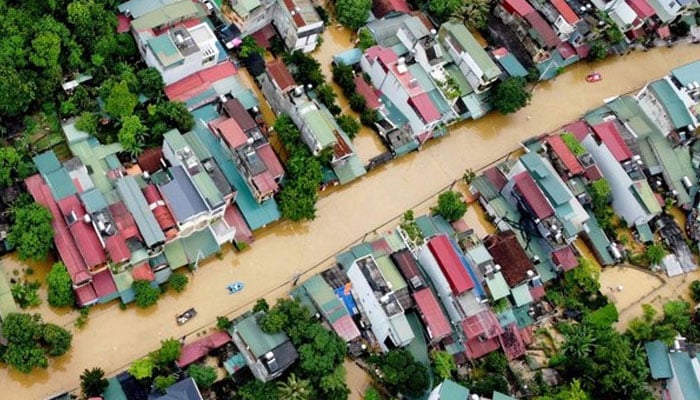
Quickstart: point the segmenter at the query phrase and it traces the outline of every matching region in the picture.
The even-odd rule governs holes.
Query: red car
[[[594,72],[586,76],[586,81],[590,83],[597,82],[601,80],[602,79],[602,75],[601,74],[597,72]]]

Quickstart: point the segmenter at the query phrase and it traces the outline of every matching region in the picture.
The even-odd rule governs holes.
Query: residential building
[[[177,367],[184,369],[207,356],[210,352],[220,348],[231,341],[231,337],[226,331],[217,331],[193,342],[184,344],[181,349],[181,354],[176,363]]]
[[[298,353],[285,333],[268,334],[263,331],[258,324],[258,319],[262,314],[249,314],[243,316],[238,320],[234,320],[229,332],[236,346],[241,353],[254,376],[259,380],[267,382],[278,377],[298,359]]]
[[[324,25],[311,0],[278,0],[278,6],[274,9],[273,22],[287,48],[291,51],[295,51],[299,50],[307,53],[312,51],[317,47],[319,38],[324,29]]]
[[[531,55],[536,64],[551,57],[550,53],[562,42],[547,21],[542,16],[527,0],[503,0],[497,4],[495,12],[506,24],[512,27],[523,43],[525,47]]]
[[[372,2],[372,13],[376,19],[391,18],[403,14],[410,14],[410,9],[406,0],[377,0]]]
[[[230,0],[231,9],[234,12],[226,14],[236,25],[240,30],[243,37],[248,36],[263,29],[265,26],[270,24],[275,13],[274,11],[279,5],[279,0]]]
[[[641,28],[644,24],[644,20],[638,17],[637,13],[634,10],[625,0],[616,0],[606,4],[601,10],[606,13],[619,29],[624,33]]]
[[[447,379],[434,387],[427,400],[469,400],[470,391],[465,387],[449,379]]]
[[[665,381],[663,392],[663,397],[672,400],[688,400],[700,397],[700,378],[697,373],[700,366],[700,360],[695,356],[690,355],[684,344],[685,338],[677,337],[672,349],[668,349],[666,345],[659,340],[645,343],[645,347],[652,378],[656,380],[661,380]]]
[[[221,97],[237,91],[236,95],[244,95],[245,90],[235,77],[237,71],[233,64],[227,62],[210,67],[194,73],[169,85],[165,86],[164,91],[169,100],[184,102],[188,109],[192,111],[207,104],[216,102]]]
[[[417,310],[423,321],[428,339],[430,344],[435,344],[452,334],[451,325],[443,312],[439,302],[430,288],[423,288],[418,291],[413,293],[412,296],[415,302]]]
[[[515,306],[519,307],[532,302],[529,287],[539,284],[539,278],[532,262],[524,250],[518,242],[514,231],[503,231],[487,236],[484,240],[484,244],[486,248],[492,256],[495,263],[500,266],[500,271],[509,287],[511,288],[512,301]],[[527,289],[517,289],[524,284]],[[524,295],[521,299],[516,297],[520,294]]]
[[[676,143],[686,143],[694,137],[694,131],[700,126],[697,116],[690,112],[697,102],[692,98],[684,87],[679,89],[669,77],[648,83],[635,97],[644,111],[660,128],[664,136]]]
[[[155,399],[156,400],[203,400],[203,397],[194,379],[190,377],[176,383],[165,389],[165,394]]]
[[[404,314],[404,310],[399,301],[391,285],[378,266],[372,254],[356,259],[347,271],[347,275],[352,283],[352,293],[357,300],[357,305],[360,309],[361,314],[369,320],[372,331],[379,347],[384,351],[397,347],[402,347],[407,345],[414,339],[414,335]]]
[[[11,286],[6,274],[3,271],[0,275],[0,330],[2,327],[2,321],[6,318],[8,314],[16,312],[19,310],[12,295]]]

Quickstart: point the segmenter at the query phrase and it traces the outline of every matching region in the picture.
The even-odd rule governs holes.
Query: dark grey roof
[[[278,371],[282,371],[286,369],[298,359],[298,354],[291,341],[288,340],[272,350],[274,357],[275,363],[264,362],[268,371],[272,374]]]
[[[226,178],[217,162],[212,158],[207,160],[202,163],[205,169],[211,178],[217,188],[223,197],[227,196],[233,192],[233,189]]]
[[[157,400],[201,400],[203,399],[195,382],[191,377],[174,384],[166,389],[166,394],[156,399]]]
[[[127,176],[116,181],[117,191],[122,199],[128,210],[132,214],[146,245],[150,247],[161,242],[165,242],[165,237],[147,202],[134,177],[132,176]]]
[[[169,171],[172,176],[172,180],[164,185],[160,186],[161,191],[173,212],[177,221],[182,222],[199,213],[207,211],[207,207],[191,181],[184,170],[181,166],[171,167]]]

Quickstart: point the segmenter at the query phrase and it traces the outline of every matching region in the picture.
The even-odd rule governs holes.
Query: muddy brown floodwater
[[[136,359],[157,348],[162,338],[187,336],[187,342],[195,339],[198,332],[209,330],[217,315],[233,315],[248,309],[256,299],[263,296],[270,300],[286,295],[291,286],[289,281],[297,273],[304,272],[302,279],[331,265],[330,257],[346,246],[358,242],[365,235],[409,209],[425,201],[460,177],[466,168],[477,169],[516,148],[522,139],[552,130],[578,117],[586,110],[601,104],[603,99],[627,92],[667,73],[670,69],[698,58],[700,48],[678,45],[670,49],[663,48],[612,59],[594,66],[583,62],[571,67],[554,81],[538,85],[531,103],[527,108],[508,116],[492,114],[480,120],[461,123],[447,136],[430,143],[419,152],[410,154],[378,169],[346,187],[340,187],[322,196],[317,205],[317,217],[314,221],[300,224],[281,222],[256,233],[256,242],[244,253],[233,253],[229,246],[221,259],[212,258],[191,275],[191,282],[185,293],[165,295],[156,306],[146,311],[134,309],[120,310],[116,301],[90,312],[88,325],[80,331],[68,325],[74,333],[73,350],[45,370],[28,375],[12,373],[6,368],[0,369],[0,399],[41,399],[53,394],[77,387],[80,373],[86,368],[99,366],[111,375]],[[176,324],[175,314],[194,306],[200,314],[183,327]],[[225,286],[234,281],[245,282],[245,290],[235,295],[228,295]],[[584,77],[594,69],[602,73],[604,81],[594,84],[585,84]],[[64,322],[66,318],[46,311],[45,320]]]

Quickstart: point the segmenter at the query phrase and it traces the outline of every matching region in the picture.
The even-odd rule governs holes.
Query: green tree
[[[333,88],[329,85],[324,83],[316,88],[315,91],[319,101],[328,108],[335,104],[335,100],[337,96]]]
[[[7,344],[2,355],[2,360],[13,368],[20,372],[27,374],[37,367],[44,368],[48,368],[48,361],[46,357],[45,351],[41,346],[42,332],[42,323],[41,316],[37,314],[10,313],[4,318],[2,326],[2,336],[7,340]]]
[[[487,373],[486,375],[467,384],[472,392],[484,396],[490,396],[495,391],[502,392],[508,392],[508,383],[502,375],[491,373]]]
[[[39,346],[30,344],[28,345],[22,345],[11,343],[6,346],[3,356],[3,361],[21,373],[28,374],[35,368],[39,367],[45,369],[48,367],[48,361],[44,352]]]
[[[166,368],[179,359],[181,355],[182,348],[182,344],[180,341],[173,338],[167,338],[169,339],[162,340],[160,349],[150,354],[150,357],[157,366],[162,368]]]
[[[340,127],[348,136],[352,141],[360,130],[361,126],[357,119],[351,116],[343,114],[337,117],[337,122]]]
[[[387,353],[381,355],[379,359],[379,367],[383,375],[382,379],[389,388],[396,393],[399,392],[409,396],[418,396],[422,394],[428,389],[429,383],[429,379],[428,372],[425,366],[414,360],[413,356],[407,351],[402,348],[397,350],[391,350]]]
[[[313,324],[307,328],[306,334],[308,342],[298,347],[300,367],[303,372],[308,376],[324,376],[334,371],[335,367],[342,363],[346,352],[346,344],[338,335],[324,328],[319,324]]]
[[[61,51],[61,40],[59,36],[52,32],[41,32],[32,42],[32,51],[29,58],[32,63],[37,67],[47,69],[51,69],[60,68],[58,62]]]
[[[192,364],[187,371],[188,376],[194,379],[198,387],[202,389],[206,389],[210,387],[215,382],[217,377],[216,370],[209,366],[197,364]]]
[[[262,56],[265,52],[265,48],[259,45],[253,36],[247,36],[243,38],[243,39],[241,44],[239,48],[239,56],[243,59],[247,58],[255,54]]]
[[[431,0],[428,5],[428,9],[429,13],[439,21],[444,22],[451,16],[458,12],[465,3],[464,0]]]
[[[364,28],[358,31],[358,42],[357,46],[363,52],[376,44],[373,34],[368,29]]]
[[[305,86],[310,85],[315,88],[324,84],[325,78],[321,70],[320,63],[313,57],[301,51],[297,50],[285,57],[285,62],[292,65],[291,72],[296,82]]]
[[[281,398],[287,400],[312,400],[312,390],[310,382],[307,380],[297,378],[293,372],[287,379],[287,382],[278,382],[278,391]]]
[[[456,369],[456,364],[452,355],[444,351],[433,350],[430,355],[435,373],[440,379],[440,380],[451,379],[453,373]]]
[[[537,397],[536,400],[591,400],[590,396],[585,392],[581,386],[580,380],[574,379],[570,384],[560,390],[556,395],[546,396]]]
[[[152,139],[160,141],[160,136],[168,130],[173,128],[183,133],[190,131],[194,126],[194,118],[188,110],[186,105],[182,102],[176,101],[177,102],[167,101],[158,104],[153,107],[149,107],[149,113],[151,116],[151,127],[160,124],[164,129],[151,128]]]
[[[0,147],[0,186],[10,186],[18,179],[23,179],[34,173],[33,165],[25,160],[23,155],[14,147],[7,146],[5,147]]]
[[[152,306],[156,304],[160,296],[160,291],[158,288],[151,286],[150,282],[146,280],[135,280],[132,285],[135,293],[135,302],[138,308],[147,308]]]
[[[509,77],[496,85],[492,93],[491,101],[495,108],[503,115],[513,113],[526,106],[529,102],[532,95],[525,87],[526,81],[520,77]]]
[[[141,93],[150,99],[159,99],[162,95],[162,91],[164,86],[164,82],[158,70],[152,67],[149,67],[138,71],[136,75],[139,81]]]
[[[51,306],[56,307],[63,307],[75,305],[75,297],[72,285],[72,281],[65,265],[61,262],[56,262],[46,277],[48,289],[48,301]]]
[[[579,257],[579,263],[577,267],[572,270],[566,272],[562,284],[567,296],[586,298],[596,294],[600,288],[599,278],[600,272],[596,266],[588,259],[584,257]]]
[[[132,114],[136,105],[138,104],[138,99],[136,95],[130,92],[127,81],[121,81],[113,85],[110,90],[108,96],[105,100],[104,111],[112,117],[118,119],[122,119]]]
[[[155,388],[161,393],[165,393],[166,389],[176,383],[178,381],[174,375],[168,375],[166,376],[158,376],[155,378],[153,383]]]
[[[599,61],[604,59],[607,57],[609,50],[607,44],[603,40],[597,39],[590,44],[590,49],[589,53],[588,58],[593,61]]]
[[[85,398],[100,397],[108,386],[109,384],[102,369],[98,367],[95,367],[90,369],[85,369],[80,376],[80,384],[82,393]]]
[[[339,64],[333,64],[331,67],[333,81],[340,87],[346,97],[350,97],[355,91],[354,74],[352,66],[347,66],[341,63]]]
[[[16,303],[22,308],[33,307],[38,306],[41,302],[38,292],[40,285],[38,282],[22,281],[12,285],[11,289],[11,293]]]
[[[690,26],[687,22],[683,20],[679,20],[678,22],[673,23],[670,25],[670,29],[671,33],[675,36],[682,37],[687,37],[690,32]]]
[[[366,99],[361,95],[358,93],[353,93],[348,99],[351,109],[357,112],[361,113],[367,109],[366,103]]]
[[[686,335],[689,333],[691,326],[692,310],[689,303],[681,300],[675,301],[667,301],[663,306],[664,317],[663,321],[673,327],[682,335]]]
[[[577,157],[584,155],[586,153],[586,149],[581,144],[572,133],[565,132],[560,135],[563,141],[572,153]]]
[[[227,331],[232,325],[232,323],[230,319],[224,316],[217,316],[217,328],[222,331]]]
[[[144,143],[143,137],[146,132],[146,127],[141,122],[140,118],[136,115],[130,115],[122,118],[122,125],[118,133],[118,140],[124,148],[124,150],[134,156],[138,155],[143,151]]]
[[[155,366],[153,359],[149,356],[134,361],[128,369],[128,372],[138,380],[143,380],[152,377]]]
[[[483,366],[486,371],[502,375],[506,375],[508,368],[508,360],[503,352],[490,352],[487,356],[483,358]]]
[[[99,121],[97,115],[93,113],[88,111],[84,111],[75,121],[75,128],[79,130],[93,135],[97,133],[98,125]]]
[[[178,294],[184,291],[189,281],[188,277],[186,275],[179,273],[173,273],[169,279],[168,282],[169,287],[172,287]]]
[[[652,265],[659,265],[667,253],[665,249],[659,244],[652,244],[646,248],[645,254],[647,258]]]
[[[259,298],[256,302],[253,308],[253,312],[255,313],[260,312],[268,312],[270,308],[268,303],[267,302],[264,298]]]
[[[363,26],[369,17],[370,9],[372,4],[371,0],[336,0],[335,7],[336,16],[339,22],[353,31],[357,30]]]
[[[452,191],[442,192],[438,197],[438,204],[432,211],[442,216],[451,223],[463,217],[467,210],[467,205],[462,198],[462,194],[460,192]]]
[[[366,390],[364,394],[364,400],[381,400],[381,397],[379,393],[375,387],[371,386],[366,389]]]
[[[241,386],[237,393],[238,398],[242,400],[278,400],[279,396],[276,384],[273,382],[268,382],[264,383],[254,379]]]
[[[325,400],[347,400],[350,391],[346,383],[346,372],[343,365],[339,364],[332,373],[321,377],[320,381],[318,386],[322,395]]]
[[[20,260],[34,260],[41,261],[45,260],[49,252],[53,246],[53,237],[54,233],[51,224],[53,218],[51,212],[45,207],[37,203],[32,204],[14,209],[14,222],[9,231],[7,239],[16,247]]]
[[[696,303],[700,303],[700,280],[694,280],[690,285],[691,296]]]
[[[0,76],[3,76],[0,80],[0,115],[4,116],[13,117],[19,116],[25,112],[36,97],[36,86],[33,80],[24,78],[26,77],[15,68],[10,65],[4,65],[0,64]],[[7,43],[12,43],[6,38],[2,39]]]
[[[471,29],[475,30],[480,29],[485,29],[490,10],[490,4],[489,0],[466,0],[460,7],[455,10],[453,15]]]
[[[260,320],[259,323],[260,326],[263,331],[269,334],[273,334],[281,332],[288,322],[286,315],[274,309],[269,312],[265,313]]]
[[[54,357],[63,355],[70,349],[72,340],[72,334],[65,329],[57,325],[49,323],[43,325],[41,343],[44,344],[47,350],[47,355]]]
[[[594,210],[599,210],[607,207],[612,199],[610,186],[607,180],[603,178],[597,180],[590,184],[590,192],[592,199],[592,203]]]

